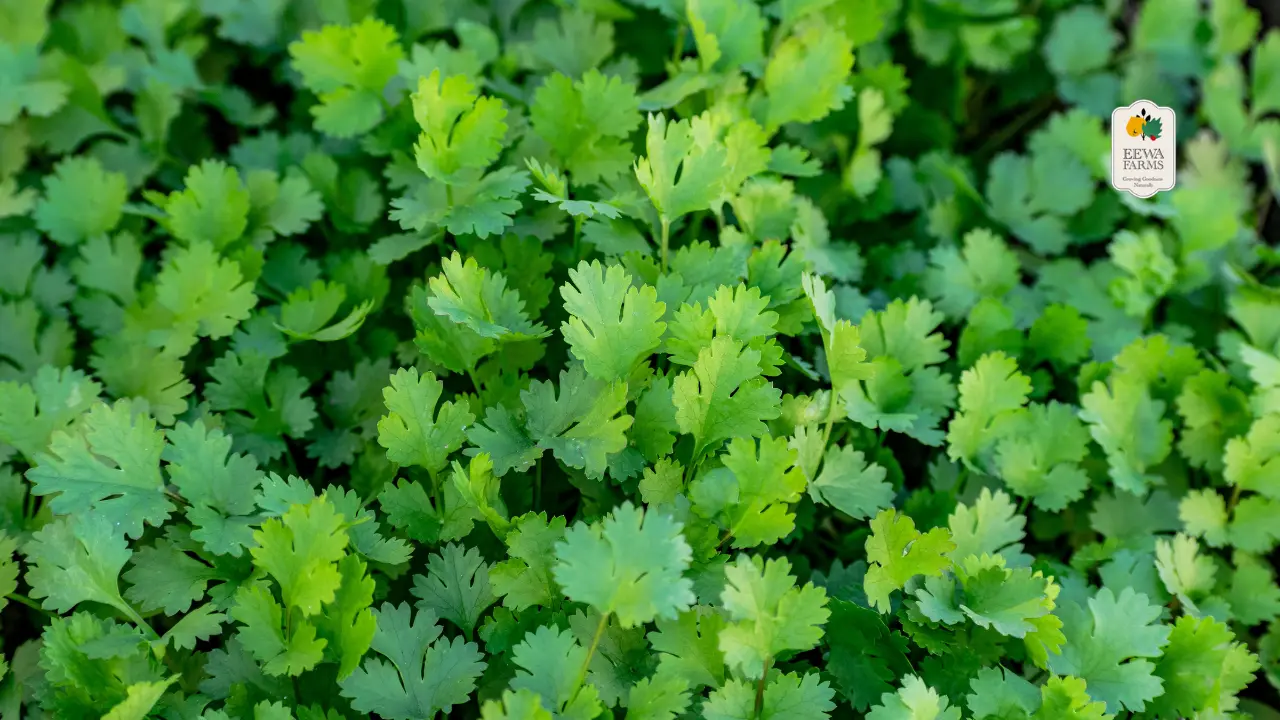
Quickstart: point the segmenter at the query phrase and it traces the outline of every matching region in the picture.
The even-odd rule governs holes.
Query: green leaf
[[[1190,715],[1223,704],[1234,703],[1234,696],[1251,682],[1259,665],[1256,657],[1244,646],[1236,641],[1226,625],[1211,618],[1196,618],[1184,616],[1177,620],[1168,636],[1168,644],[1155,667],[1155,675],[1163,680],[1164,693],[1153,700],[1151,712],[1159,716]]]
[[[373,651],[384,658],[370,657],[349,676],[339,682],[342,695],[350,700],[353,708],[360,712],[375,713],[389,720],[414,720],[425,717],[435,717],[438,712],[447,712],[454,706],[465,702],[486,666],[475,644],[456,638],[451,641],[440,636],[442,632],[432,611],[419,611],[412,623],[408,604],[396,606],[387,603],[374,612],[377,629],[372,642]]]
[[[950,423],[947,436],[948,455],[951,459],[972,464],[976,458],[990,452],[1003,434],[1003,427],[1022,410],[1031,391],[1031,380],[1018,371],[1017,362],[1000,351],[982,356],[970,369],[962,373],[959,385],[959,410]]]
[[[892,486],[885,481],[886,469],[876,463],[868,461],[862,452],[853,450],[850,446],[828,448],[823,461],[821,473],[809,483],[808,493],[817,502],[829,505],[858,520],[868,519],[883,509],[891,506],[894,493]]]
[[[293,338],[303,340],[310,339],[325,342],[335,341],[349,336],[358,329],[373,306],[370,300],[355,307],[346,318],[328,327],[324,326],[334,317],[346,296],[346,289],[340,283],[326,283],[318,279],[309,287],[301,287],[290,293],[286,301],[281,307],[281,323],[276,323],[274,327]]]
[[[535,692],[557,717],[569,720],[593,720],[603,711],[595,685],[582,683],[582,673],[590,658],[587,650],[578,643],[570,631],[546,626],[541,626],[525,635],[524,639],[512,650],[512,660],[518,669],[510,685],[516,692]]]
[[[444,386],[429,370],[420,376],[416,368],[401,369],[390,377],[390,385],[383,390],[384,403],[389,412],[378,421],[378,444],[387,449],[387,458],[398,465],[416,465],[435,475],[446,467],[449,456],[461,447],[465,438],[465,430],[476,420],[465,406],[450,402],[439,403]]]
[[[947,556],[957,548],[946,529],[934,528],[923,534],[916,530],[914,521],[910,517],[900,516],[895,509],[885,509],[870,521],[872,533],[866,542],[867,559],[871,564],[866,574],[865,585],[867,596],[875,608],[884,613],[890,610],[889,598],[892,592],[903,588],[910,579],[918,575],[935,577],[941,575],[951,564]]]
[[[606,469],[609,456],[626,448],[625,432],[632,424],[632,417],[621,413],[626,407],[626,384],[620,381],[607,384],[588,377],[580,365],[575,364],[561,374],[558,398],[555,386],[549,382],[534,381],[520,395],[527,414],[528,437],[543,450],[551,449],[560,460],[571,467],[584,469],[590,477],[600,477]],[[542,452],[538,451],[526,456],[529,463],[536,459]]]
[[[102,716],[102,720],[143,720],[150,715],[152,710],[173,683],[178,680],[178,675],[163,681],[145,681],[132,684],[127,688],[127,697]]]
[[[690,696],[687,685],[681,678],[660,675],[652,678],[642,679],[631,687],[628,696],[628,715],[636,720],[674,720],[683,714],[690,704]]]
[[[82,602],[96,602],[111,606],[132,617],[140,619],[120,594],[118,580],[121,569],[133,554],[123,537],[117,534],[110,520],[100,513],[72,519],[62,518],[52,522],[34,533],[24,549],[30,566],[25,578],[31,587],[31,597],[42,600],[43,607],[61,613],[68,612]]]
[[[882,695],[880,704],[873,707],[867,715],[868,720],[961,720],[961,708],[950,706],[948,699],[938,694],[936,690],[928,686],[916,675],[907,675],[903,680],[902,687],[895,693],[886,693]]]
[[[719,633],[719,645],[727,664],[745,678],[758,679],[765,675],[773,660],[783,655],[807,650],[817,645],[822,636],[822,628],[831,613],[826,609],[827,599],[825,590],[810,583],[796,588],[796,578],[790,574],[791,564],[785,559],[765,561],[740,555],[737,560],[725,567],[726,585],[720,598],[730,620]]]
[[[564,8],[556,19],[545,18],[538,21],[533,27],[532,40],[517,47],[523,63],[529,69],[544,71],[555,71],[574,78],[601,66],[614,50],[614,30],[612,25],[583,8]]]
[[[965,234],[963,241],[963,250],[944,245],[936,248],[930,253],[930,266],[926,279],[939,309],[952,318],[964,317],[983,298],[1002,299],[1020,282],[1020,264],[1016,256],[1001,239],[989,230],[977,229]]]
[[[681,533],[681,524],[662,514],[645,512],[627,503],[617,508],[598,524],[577,523],[565,533],[564,539],[555,545],[556,564],[553,570],[555,579],[570,599],[589,605],[604,615],[615,614],[624,628],[649,622],[658,617],[672,618],[695,603],[691,581],[681,576],[690,564],[691,552]],[[643,557],[635,555],[632,550],[638,547],[647,548]]]
[[[443,261],[442,274],[431,278],[430,285],[433,294],[427,302],[435,313],[467,327],[482,337],[508,342],[544,337],[549,333],[543,325],[531,322],[525,313],[523,301],[514,289],[507,289],[504,276],[480,267],[474,258],[468,258],[465,262],[457,252]]]
[[[35,495],[54,495],[48,505],[59,514],[90,514],[114,526],[131,538],[140,538],[146,524],[160,526],[175,507],[166,494],[160,470],[160,457],[165,445],[163,433],[156,429],[155,422],[125,399],[112,406],[98,404],[85,415],[81,429],[54,432],[48,452],[35,455],[36,464],[27,474]]]
[[[1118,596],[1105,587],[1088,600],[1087,607],[1073,603],[1064,604],[1058,611],[1067,641],[1060,654],[1049,656],[1049,669],[1056,673],[1073,675],[1085,680],[1090,698],[1106,703],[1108,712],[1119,712],[1124,709],[1139,711],[1146,707],[1146,703],[1165,692],[1161,679],[1153,673],[1154,665],[1146,659],[1159,657],[1169,638],[1170,629],[1157,623],[1161,608],[1151,605],[1145,595],[1126,588]]]
[[[496,599],[490,588],[490,567],[484,563],[478,551],[449,543],[440,553],[431,555],[427,564],[427,575],[417,575],[414,579],[413,594],[419,598],[418,610],[431,610],[439,617],[448,620],[461,629],[469,637],[474,630],[479,618]]]
[[[419,169],[430,178],[447,183],[454,183],[467,171],[482,170],[491,164],[501,149],[501,140],[506,130],[506,110],[499,99],[478,96],[471,81],[464,76],[443,77],[435,70],[429,77],[420,78],[417,90],[412,97],[414,116],[422,130],[415,147],[415,157]]]
[[[195,527],[190,536],[211,552],[239,557],[244,549],[252,544],[252,524],[256,522],[254,497],[263,478],[254,460],[242,454],[231,454],[232,439],[219,429],[208,429],[201,420],[193,424],[179,423],[169,434],[170,443],[162,452],[170,481],[189,504],[186,514]]]
[[[948,519],[948,524],[955,547],[951,554],[952,559],[958,563],[963,562],[971,556],[1002,555],[1014,567],[1030,565],[1030,558],[1023,553],[1021,541],[1024,537],[1025,516],[1018,512],[1007,494],[1002,491],[992,492],[984,487],[977,498],[971,504],[959,504]]]
[[[305,505],[294,505],[280,518],[268,518],[253,535],[256,546],[250,550],[255,564],[279,583],[285,608],[298,610],[304,618],[321,613],[322,605],[332,603],[342,579],[337,562],[344,557],[348,541],[343,518],[323,496]]]
[[[853,64],[853,45],[842,30],[816,18],[802,24],[773,51],[765,70],[763,84],[765,92],[763,115],[763,124],[771,131],[787,123],[810,123],[820,120],[833,111],[842,108],[850,93],[847,84]]]
[[[1089,449],[1089,433],[1078,417],[1076,408],[1054,401],[1046,405],[1034,403],[1002,423],[1002,437],[997,441],[994,463],[998,473],[1012,494],[1031,498],[1037,507],[1049,511],[1059,511],[1082,497],[1091,480],[1080,464],[1087,457]]]
[[[1111,478],[1118,488],[1140,495],[1155,479],[1148,473],[1149,469],[1166,458],[1172,446],[1172,423],[1163,417],[1166,404],[1153,398],[1144,383],[1127,375],[1112,378],[1109,384],[1094,381],[1091,391],[1082,397],[1080,418],[1089,424],[1092,437],[1106,452]]]
[[[161,639],[161,643],[171,643],[176,650],[193,650],[199,641],[206,640],[222,633],[221,625],[227,620],[227,615],[214,611],[213,605],[202,605],[185,616],[171,627]]]
[[[236,170],[218,160],[207,160],[199,165],[193,165],[186,175],[184,190],[170,194],[158,204],[167,215],[169,227],[174,236],[186,243],[206,243],[218,251],[240,239],[247,227],[251,203],[251,199]]]
[[[697,50],[704,71],[724,70],[757,66],[764,61],[763,35],[766,26],[762,13],[756,5],[735,3],[730,0],[694,0],[688,4],[687,11]]]
[[[306,87],[319,96],[320,104],[311,108],[317,130],[339,138],[352,137],[372,130],[383,118],[383,89],[396,74],[403,55],[397,32],[389,25],[371,16],[353,26],[327,25],[317,31],[303,31],[301,39],[288,45],[293,67],[299,72]]]
[[[1101,9],[1089,6],[1072,7],[1057,16],[1045,43],[1044,52],[1047,65],[1056,76],[1080,76],[1104,68],[1121,38],[1112,26],[1111,20]]]
[[[737,438],[730,442],[727,451],[719,457],[724,467],[712,469],[698,476],[690,485],[688,494],[695,512],[716,522],[723,530],[732,547],[743,548],[778,542],[793,530],[795,517],[791,510],[791,504],[799,500],[805,486],[805,478],[800,468],[795,467],[796,453],[788,447],[787,439],[766,437],[760,439],[758,451],[755,440],[748,438]]]
[[[646,284],[638,288],[632,284],[632,279],[622,267],[614,265],[606,268],[596,261],[588,265],[585,261],[569,271],[570,282],[560,288],[564,306],[570,317],[560,328],[573,356],[581,360],[588,375],[607,382],[627,379],[637,364],[642,362],[658,347],[667,325],[661,320],[666,310],[665,304],[657,300],[656,290]]]
[[[826,682],[819,680],[817,673],[809,673],[802,676],[792,673],[778,675],[765,684],[759,713],[755,712],[756,684],[733,679],[712,693],[702,706],[702,717],[707,720],[824,720],[835,707],[833,702],[834,692]]]
[[[673,400],[676,410],[676,421],[681,431],[695,438],[695,456],[716,448],[725,440],[761,436],[767,431],[764,421],[778,417],[782,394],[760,375],[760,353],[747,347],[730,337],[716,337],[709,345],[700,351],[692,369],[676,376],[673,382]]]
[[[560,73],[553,74],[535,91],[530,109],[530,118],[534,131],[551,146],[555,157],[578,186],[614,178],[626,171],[634,158],[627,139],[641,122],[635,84],[614,76],[607,76],[592,67],[577,82]]]
[[[635,167],[636,177],[665,222],[670,222],[686,214],[708,208],[721,195],[729,171],[726,148],[717,141],[702,145],[695,141],[694,126],[703,127],[703,123],[710,122],[702,115],[690,121],[679,120],[668,122],[664,115],[649,115],[646,139],[646,155],[638,160]]]
[[[659,617],[656,621],[657,630],[648,634],[647,639],[659,658],[657,676],[680,677],[690,688],[717,687],[723,684],[725,676],[725,657],[719,646],[719,635],[725,625],[725,619],[718,610],[704,606],[699,606],[683,612],[673,619]]]
[[[339,664],[338,679],[345,678],[356,669],[369,648],[376,632],[376,621],[371,607],[376,583],[366,572],[366,564],[356,555],[347,555],[337,563],[341,581],[332,603],[327,606],[324,613],[315,620],[319,636],[325,640],[325,647]]]
[[[895,678],[910,671],[911,665],[904,652],[905,639],[888,629],[877,612],[846,601],[832,598],[829,603],[831,615],[824,638],[830,649],[828,666],[842,695],[858,710],[865,710],[884,694],[893,692],[892,683]]]
[[[44,196],[36,207],[33,216],[39,229],[60,245],[69,246],[112,232],[120,222],[128,191],[125,175],[119,173],[106,171],[97,159],[90,157],[70,157],[58,163],[54,168],[54,173],[44,179]]]
[[[71,423],[81,416],[98,401],[102,387],[80,371],[69,368],[57,369],[51,366],[42,366],[28,384],[7,381],[0,383],[0,440],[13,446],[30,461],[48,446],[52,435],[56,432],[68,430]]]

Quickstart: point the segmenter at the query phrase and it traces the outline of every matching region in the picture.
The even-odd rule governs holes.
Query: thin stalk
[[[480,384],[472,368],[468,367],[466,373],[470,381],[478,398],[482,394]]]
[[[768,657],[765,661],[762,675],[757,684],[753,717],[758,720],[762,717],[764,698],[764,693],[768,675],[771,668],[772,658]]]
[[[437,473],[428,468],[428,473],[430,478],[432,489],[432,494],[437,506],[437,511],[441,511],[443,504],[443,491],[442,484]]]
[[[117,608],[153,641],[157,641],[161,638],[155,631],[128,602],[122,602]]]
[[[535,482],[533,488],[532,508],[535,512],[541,509],[542,481],[542,459],[540,455],[535,464]]]
[[[580,687],[584,684],[590,663],[605,631],[610,613],[604,613],[601,617],[589,647],[580,671],[575,689],[575,694]]]
[[[661,265],[662,271],[665,275],[668,269],[668,250],[669,242],[670,222],[664,215],[661,220],[661,236],[660,240],[661,256]]]
[[[40,604],[23,594],[16,592],[5,595],[5,598],[26,606],[45,615],[52,617],[54,614],[49,611],[44,609]]]
[[[1235,485],[1231,496],[1227,506],[1227,511],[1228,515],[1232,512],[1238,503],[1243,489],[1240,484]]]
[[[579,215],[574,217],[574,221],[572,247],[573,264],[575,265],[583,259],[581,255],[581,230],[583,225],[584,217]]]

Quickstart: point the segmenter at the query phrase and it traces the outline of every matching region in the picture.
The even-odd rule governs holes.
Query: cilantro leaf
[[[771,55],[764,74],[763,123],[769,131],[790,122],[807,123],[818,121],[843,106],[850,93],[847,84],[853,64],[853,46],[842,29],[814,18],[799,25],[794,33],[785,38]]]
[[[567,531],[563,539],[555,545],[556,564],[553,570],[555,579],[571,599],[588,604],[604,615],[616,614],[623,627],[632,627],[660,617],[673,618],[694,603],[692,583],[682,575],[691,560],[691,550],[681,534],[681,525],[666,515],[640,510],[627,503],[617,508],[598,524],[589,525],[578,523]],[[634,555],[635,548],[645,548],[643,556]]]
[[[796,588],[790,565],[785,559],[767,561],[741,556],[725,568],[726,584],[721,599],[730,621],[719,633],[719,645],[727,664],[747,679],[758,679],[766,675],[772,662],[780,656],[806,650],[817,645],[822,635],[822,628],[829,616],[825,590],[810,583]]]
[[[110,520],[101,515],[94,514],[72,519],[62,518],[47,525],[34,533],[24,550],[31,565],[27,575],[32,597],[41,600],[44,608],[65,613],[84,602],[98,602],[114,607],[141,625],[146,625],[120,594],[118,580],[121,569],[133,554],[123,537],[117,534]]]
[[[618,266],[603,267],[597,261],[587,265],[585,261],[569,271],[570,282],[561,288],[564,306],[570,317],[561,327],[561,332],[574,356],[581,360],[588,374],[606,382],[626,379],[637,364],[649,356],[658,345],[667,326],[661,320],[667,307],[657,299],[656,291],[650,286],[635,287],[625,270]]]
[[[730,337],[716,337],[707,347],[700,351],[692,369],[676,376],[673,382],[673,399],[676,409],[676,421],[682,433],[693,435],[695,442],[695,456],[714,449],[723,441],[734,438],[747,438],[762,435],[767,430],[763,422],[778,416],[782,394],[760,375],[760,353],[747,347]]]
[[[160,526],[175,507],[166,493],[164,480],[160,472],[160,459],[164,446],[164,434],[156,429],[155,422],[124,399],[111,406],[103,404],[94,406],[85,416],[82,429],[54,432],[47,453],[38,453],[35,458],[36,465],[27,473],[35,495],[55,495],[50,501],[51,508],[60,514],[89,513],[113,525],[132,538],[140,537],[146,524]]]
[[[821,681],[816,673],[809,673],[802,676],[794,673],[778,674],[765,685],[759,714],[755,710],[755,700],[757,693],[754,684],[735,679],[730,680],[721,688],[713,692],[702,706],[702,715],[705,720],[747,720],[754,718],[761,720],[823,720],[835,707],[833,702],[834,692],[826,681]]]
[[[439,71],[433,71],[431,75],[420,79],[417,90],[412,97],[414,116],[422,130],[415,147],[415,157],[419,169],[430,178],[447,183],[459,180],[466,171],[482,170],[491,164],[501,149],[500,141],[506,130],[506,111],[499,99],[478,96],[471,81],[464,76],[441,77]]]
[[[1082,409],[1079,417],[1089,424],[1092,437],[1106,452],[1111,478],[1118,488],[1140,495],[1154,480],[1147,472],[1153,466],[1164,460],[1172,447],[1172,423],[1163,417],[1166,404],[1153,398],[1145,384],[1128,375],[1112,378],[1109,384],[1094,382],[1089,393],[1081,398]]]
[[[637,161],[635,168],[636,177],[666,224],[694,211],[708,208],[721,194],[728,170],[726,149],[718,142],[699,143],[694,130],[704,128],[708,120],[701,115],[691,121],[677,120],[669,122],[662,114],[651,114],[648,119],[648,128],[646,136],[646,155]]]
[[[561,73],[552,74],[535,92],[530,110],[530,118],[534,131],[554,149],[555,156],[577,184],[588,184],[614,178],[626,170],[633,156],[627,139],[641,121],[635,85],[615,76],[607,76],[592,67],[577,82]]]
[[[382,94],[387,84],[397,73],[398,64],[403,57],[398,35],[393,27],[371,16],[356,24],[347,26],[327,25],[318,31],[305,31],[301,39],[290,44],[288,49],[295,69],[300,73],[307,88],[318,94],[321,103],[311,108],[317,130],[339,138],[344,138],[365,133],[374,128],[383,118]]]
[[[822,471],[809,483],[808,494],[817,502],[829,505],[856,519],[868,519],[892,504],[893,488],[885,479],[887,471],[881,465],[867,460],[863,452],[853,450],[851,446],[833,447],[828,448],[823,460]]]
[[[871,520],[872,535],[866,541],[867,560],[871,563],[866,575],[865,584],[867,598],[882,614],[890,610],[889,598],[892,592],[903,588],[910,579],[918,575],[939,576],[949,567],[950,562],[947,556],[957,548],[948,531],[942,528],[934,528],[923,534],[916,530],[914,521],[910,517],[900,516],[895,509],[884,509]]]
[[[1169,639],[1170,628],[1155,623],[1159,616],[1160,607],[1151,605],[1145,595],[1126,588],[1118,596],[1106,587],[1087,600],[1087,605],[1065,603],[1059,611],[1067,641],[1060,654],[1049,656],[1049,669],[1056,673],[1073,675],[1085,680],[1090,698],[1106,703],[1109,712],[1119,712],[1123,709],[1139,711],[1146,707],[1146,703],[1164,692],[1163,681],[1153,673],[1155,666],[1145,658],[1158,658]]]
[[[198,165],[192,166],[185,177],[185,188],[160,199],[159,206],[168,216],[169,228],[175,237],[187,243],[207,243],[215,249],[221,249],[241,238],[247,228],[251,202],[250,195],[235,169],[220,161],[208,160]]]
[[[450,455],[462,446],[466,429],[475,419],[466,407],[450,402],[439,403],[444,385],[429,371],[420,376],[416,368],[401,369],[390,377],[390,385],[383,390],[384,402],[389,413],[378,421],[378,443],[387,450],[388,459],[400,465],[415,465],[425,468],[433,475],[444,469]]]
[[[54,169],[54,174],[45,178],[45,192],[33,215],[39,229],[60,245],[75,245],[90,238],[111,233],[120,222],[128,191],[125,175],[119,173],[106,171],[97,159],[90,157],[71,157],[59,163]]]
[[[0,440],[11,445],[33,462],[36,455],[49,445],[50,438],[55,432],[68,430],[71,423],[95,405],[102,387],[80,371],[69,368],[57,369],[51,366],[41,366],[29,384],[9,381],[0,382]]]
[[[548,605],[556,594],[556,586],[553,579],[554,553],[555,545],[563,539],[566,526],[564,518],[554,517],[549,521],[544,513],[524,515],[514,520],[505,540],[510,558],[493,565],[489,572],[489,577],[494,593],[502,598],[503,605],[517,611],[536,605]]]
[[[496,599],[490,588],[490,567],[484,563],[478,551],[449,543],[440,553],[430,556],[427,566],[428,574],[415,576],[413,594],[420,599],[418,606],[419,611],[428,609],[438,616],[451,622],[469,636],[474,630],[480,616]]]
[[[801,470],[794,466],[797,454],[789,448],[785,439],[766,436],[760,439],[758,451],[755,440],[748,438],[737,438],[730,442],[727,450],[720,458],[723,465],[699,475],[690,485],[688,494],[696,513],[715,520],[725,533],[725,539],[732,539],[731,547],[742,548],[777,542],[794,530],[794,518],[790,504],[799,500],[806,480]]]
[[[431,610],[420,610],[411,623],[409,606],[386,603],[374,613],[377,628],[372,641],[372,650],[384,658],[370,657],[350,675],[339,682],[342,695],[350,699],[353,707],[360,712],[375,713],[390,720],[411,720],[447,712],[455,705],[465,702],[486,666],[475,644],[456,638],[451,641],[441,637],[442,631]]]
[[[465,326],[482,337],[508,342],[546,336],[549,332],[540,324],[531,322],[525,313],[524,304],[516,290],[507,288],[504,276],[480,267],[474,258],[467,258],[465,262],[457,252],[443,261],[442,274],[430,279],[432,293],[427,302],[435,313]]]

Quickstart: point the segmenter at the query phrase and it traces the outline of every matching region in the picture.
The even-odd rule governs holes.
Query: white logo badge
[[[1112,185],[1118,190],[1127,191],[1139,198],[1148,198],[1159,192],[1173,189],[1176,181],[1176,114],[1171,108],[1159,106],[1148,100],[1139,100],[1127,106],[1115,108],[1111,117],[1111,171]]]

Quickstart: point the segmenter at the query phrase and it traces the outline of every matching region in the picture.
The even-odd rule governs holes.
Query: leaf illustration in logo
[[[1162,131],[1162,120],[1154,117],[1147,120],[1143,125],[1142,134],[1154,141],[1160,138]]]

